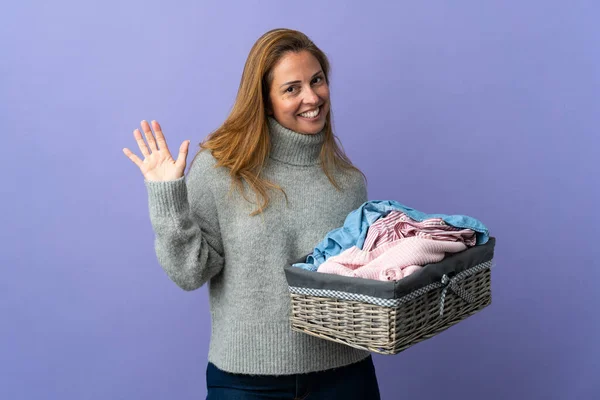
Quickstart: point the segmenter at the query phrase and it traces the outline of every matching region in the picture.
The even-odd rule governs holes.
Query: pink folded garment
[[[371,251],[364,251],[355,246],[348,249],[336,256],[331,257],[318,267],[318,272],[354,277],[386,281],[400,279],[418,270],[420,266],[441,261],[447,253],[456,253],[464,250],[468,247],[462,242],[436,240],[417,237],[410,237],[386,243]]]
[[[440,218],[433,218],[427,219],[421,222],[414,220],[404,213],[400,211],[391,211],[386,217],[380,218],[369,227],[362,250],[369,251],[373,250],[382,245],[399,239],[417,236],[422,238],[451,241],[457,241],[464,242],[468,247],[476,245],[476,236],[475,231],[468,229],[460,229],[450,225],[446,224],[444,220]]]
[[[411,265],[404,268],[402,267],[396,266],[385,268],[380,269],[377,280],[388,281],[396,281],[409,275],[413,273],[422,268],[422,266],[415,265]]]

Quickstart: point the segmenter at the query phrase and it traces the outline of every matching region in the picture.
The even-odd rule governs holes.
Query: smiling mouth
[[[320,105],[317,109],[309,111],[299,114],[298,115],[304,118],[310,119],[314,119],[318,118],[321,112],[322,105],[321,107]]]

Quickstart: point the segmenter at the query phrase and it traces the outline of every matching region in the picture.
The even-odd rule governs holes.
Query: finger
[[[149,157],[150,153],[145,143],[139,130],[135,129],[133,133],[138,146],[144,157]]]
[[[188,151],[190,142],[189,140],[185,140],[180,147],[178,156],[176,162],[179,166],[185,166]]]
[[[141,126],[151,151],[154,152],[154,151],[158,151],[157,145],[149,125],[146,120],[142,120],[141,122]]]
[[[165,138],[164,136],[161,127],[157,121],[152,121],[152,125],[158,146],[161,150],[166,150],[167,154],[169,151]]]
[[[136,155],[129,150],[128,148],[124,148],[123,151],[126,156],[139,167],[141,167],[143,163],[141,159]]]

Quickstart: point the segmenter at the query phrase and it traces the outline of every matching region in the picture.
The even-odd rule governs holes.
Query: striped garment
[[[376,221],[369,227],[365,241],[362,250],[367,251],[373,250],[386,243],[400,239],[414,236],[428,239],[450,241],[459,241],[464,243],[469,247],[476,245],[476,235],[475,231],[468,229],[462,229],[449,225],[441,218],[432,218],[419,222],[411,218],[403,212],[399,211],[392,211],[385,217],[381,218]]]
[[[435,240],[414,236],[385,243],[371,251],[362,250],[355,246],[348,249],[336,256],[331,257],[318,267],[318,272],[353,277],[386,281],[398,280],[421,269],[424,265],[441,261],[447,253],[456,253],[464,250],[468,247],[462,241],[453,241]]]

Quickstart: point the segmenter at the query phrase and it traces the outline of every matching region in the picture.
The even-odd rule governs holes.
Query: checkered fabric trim
[[[290,293],[320,297],[337,298],[339,299],[357,301],[387,307],[394,307],[400,304],[397,299],[386,299],[369,296],[360,294],[330,290],[295,287],[290,286],[289,289]]]
[[[492,259],[463,271],[451,278],[446,275],[443,276],[440,282],[436,282],[414,291],[398,299],[385,299],[354,293],[332,290],[297,287],[289,286],[290,293],[320,297],[336,298],[346,300],[357,301],[387,307],[396,307],[402,304],[410,301],[432,290],[443,287],[444,289],[440,298],[440,312],[443,316],[444,303],[447,289],[449,288],[454,291],[466,301],[470,303],[471,299],[457,286],[458,282],[473,274],[486,269],[491,269],[493,265]]]

